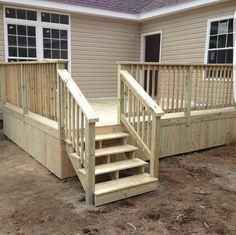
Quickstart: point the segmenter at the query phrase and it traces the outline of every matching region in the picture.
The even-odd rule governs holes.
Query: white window
[[[6,61],[38,60],[47,60],[51,59],[64,60],[69,60],[70,64],[70,19],[69,15],[42,11],[28,10],[9,7],[5,7],[5,15],[4,19],[5,25],[5,42]]]
[[[207,46],[207,63],[218,64],[232,64],[233,62],[233,18],[228,18],[226,19],[216,20],[210,21],[208,32],[209,32],[207,38],[208,45]]]

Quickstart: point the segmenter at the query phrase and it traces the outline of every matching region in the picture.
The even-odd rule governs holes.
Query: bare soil
[[[160,177],[158,191],[142,195],[96,208],[92,206],[88,208],[85,204],[83,189],[76,177],[61,181],[51,174],[43,167],[13,143],[2,138],[0,142],[0,235],[11,234],[51,234],[86,234],[91,235],[136,234],[140,235],[169,234],[219,234],[236,235],[236,145],[226,146],[187,155],[168,158],[161,161]]]

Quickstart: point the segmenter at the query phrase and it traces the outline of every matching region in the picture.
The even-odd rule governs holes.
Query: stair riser
[[[96,135],[101,134],[106,134],[118,132],[121,132],[122,130],[121,126],[118,124],[116,125],[111,125],[99,127],[96,127]]]
[[[120,145],[123,145],[121,144],[128,142],[124,140],[125,138],[123,139],[116,139],[106,140],[100,141],[96,141],[96,149],[104,148],[109,147]]]
[[[147,183],[149,184],[139,185],[132,188],[126,189],[125,189],[118,191],[100,195],[95,195],[95,205],[98,206],[112,202],[124,199],[130,197],[149,192],[157,190],[157,182],[153,181],[155,182]]]

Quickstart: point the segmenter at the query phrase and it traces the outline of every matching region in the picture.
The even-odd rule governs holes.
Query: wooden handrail
[[[119,61],[115,63],[118,65],[133,65],[148,66],[148,65],[152,66],[156,65],[165,66],[204,66],[209,67],[213,66],[224,67],[231,67],[234,65],[228,64],[213,64],[197,63],[167,63],[151,62],[135,62],[123,61]]]
[[[233,99],[233,65],[225,64],[199,64],[191,63],[193,64],[177,63],[151,63],[147,62],[143,63],[137,62],[121,62],[118,65],[120,71],[124,70],[130,73],[132,76],[165,113],[184,112],[189,119],[191,111],[213,109],[227,107],[234,107],[235,103]]]
[[[0,65],[5,65],[7,66],[10,65],[8,66],[13,65],[22,65],[20,64],[25,65],[40,64],[63,64],[63,65],[67,62],[69,61],[66,60],[50,60],[46,61],[28,61],[12,62],[1,62],[0,60]]]
[[[79,105],[89,122],[90,123],[91,123],[99,121],[99,119],[97,115],[94,111],[91,106],[88,102],[79,88],[70,75],[67,70],[63,69],[59,69],[57,72],[60,77],[65,83],[69,91],[75,100],[78,106]]]
[[[133,77],[128,71],[122,70],[121,71],[118,66],[118,95],[119,99],[118,108],[118,120],[125,129],[129,132],[133,139],[136,143],[143,151],[147,157],[150,161],[150,177],[158,177],[159,160],[160,152],[160,117],[165,114],[160,107],[156,104],[144,89]]]
[[[84,186],[86,194],[86,204],[92,204],[94,195],[95,187],[95,128],[96,130],[95,123],[99,120],[96,113],[94,111],[67,70],[61,69],[57,69],[58,76],[57,80],[58,94],[58,108],[59,118],[60,140],[66,143],[67,148],[66,149],[68,155],[75,169],[77,174],[80,176],[79,169],[84,168],[86,173],[84,177],[85,177]]]
[[[124,80],[127,84],[136,94],[139,98],[144,103],[154,112],[156,116],[163,116],[164,114],[163,110],[158,106],[155,102],[147,93],[142,87],[132,76],[128,71],[122,70],[121,69],[120,73],[122,76]]]

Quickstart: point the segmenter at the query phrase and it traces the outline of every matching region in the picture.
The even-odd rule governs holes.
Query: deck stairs
[[[153,191],[157,189],[157,178],[151,177],[147,172],[146,174],[144,169],[148,167],[148,163],[136,157],[136,152],[138,148],[132,145],[128,144],[129,135],[126,133],[118,131],[119,132],[113,132],[102,134],[97,134],[95,138],[96,143],[95,146],[95,180],[94,203],[97,206],[123,199],[148,192]],[[78,159],[75,159],[76,154],[72,151],[69,155],[78,176],[85,190],[86,190],[85,184],[86,174],[86,169],[77,167]]]
[[[68,155],[85,191],[86,199],[87,204],[94,204],[97,206],[152,191],[157,190],[157,182],[159,162],[160,118],[163,112],[154,101],[127,71],[121,71],[120,84],[119,100],[117,120],[118,124],[109,126],[104,125],[99,127],[98,123],[99,118],[69,73],[65,70],[58,69],[58,97],[59,102],[58,106],[59,116],[60,137],[66,144],[66,150]],[[149,164],[137,157],[137,151],[144,154],[150,160]],[[126,97],[127,90],[129,95]]]

